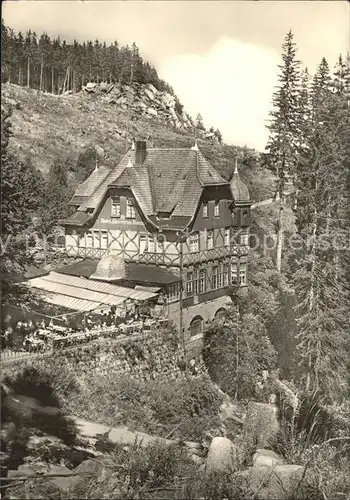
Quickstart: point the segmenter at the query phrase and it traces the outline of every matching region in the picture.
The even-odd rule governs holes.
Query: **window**
[[[248,246],[249,244],[249,238],[248,234],[241,234],[240,237],[240,243],[241,245],[245,245]]]
[[[101,248],[106,249],[108,248],[108,231],[104,230],[101,230]]]
[[[223,284],[223,278],[222,265],[219,265],[218,267],[217,284],[217,288],[222,288]]]
[[[212,249],[213,247],[213,231],[208,231],[207,234],[207,249]]]
[[[224,245],[226,246],[230,246],[230,228],[225,228],[224,233]]]
[[[197,295],[198,293],[198,270],[194,270],[193,277],[193,291],[194,295]]]
[[[205,270],[200,270],[199,275],[199,293],[204,293],[206,290],[206,274]]]
[[[164,240],[162,239],[155,239],[154,245],[155,247],[154,251],[156,252],[154,253],[163,253],[164,249]]]
[[[96,230],[93,231],[93,236],[94,242],[93,240],[93,245],[95,248],[99,248],[100,246],[100,231]]]
[[[135,210],[134,203],[132,199],[127,199],[126,216],[126,218],[131,219],[135,219]]]
[[[220,214],[220,207],[219,202],[215,202],[214,209],[214,216],[219,216]]]
[[[147,245],[147,236],[145,235],[140,235],[139,246],[139,251],[141,255],[146,251]]]
[[[147,240],[147,252],[149,252],[153,253],[154,251],[154,241],[153,236],[148,235]]]
[[[93,248],[93,232],[91,230],[86,233],[86,247],[91,248]]]
[[[118,197],[114,197],[112,198],[111,211],[111,217],[121,218],[120,217],[121,214],[120,209],[120,198]]]
[[[208,217],[208,205],[209,204],[205,203],[203,205],[203,217],[206,218]]]
[[[192,296],[193,294],[193,272],[187,272],[186,283],[186,292],[187,296]]]
[[[198,252],[199,250],[199,233],[195,233],[190,235],[190,252],[193,253]]]
[[[218,288],[218,267],[216,266],[212,268],[212,289],[214,290]]]
[[[229,280],[228,270],[228,266],[227,264],[223,264],[223,276],[224,286],[228,286]]]
[[[74,245],[78,246],[77,247],[81,246],[81,234],[75,230],[74,229],[72,234],[74,238]]]
[[[231,263],[231,284],[233,285],[237,285],[237,264],[235,263]]]
[[[243,286],[247,284],[247,264],[243,263],[241,265],[240,263],[239,278],[239,283],[242,287]]]
[[[174,284],[169,286],[168,293],[169,301],[174,301],[178,299],[179,297],[179,289],[178,284]]]
[[[194,318],[191,323],[190,326],[190,331],[191,337],[201,334],[202,334],[203,328],[203,321],[202,317],[201,317],[197,316],[199,317]]]

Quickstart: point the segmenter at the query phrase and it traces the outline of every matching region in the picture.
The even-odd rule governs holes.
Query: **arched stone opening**
[[[191,337],[193,337],[199,334],[202,334],[203,332],[203,327],[204,321],[202,317],[203,316],[196,315],[192,320],[190,324],[190,333]]]
[[[220,307],[216,312],[214,316],[214,318],[218,318],[223,316],[225,315],[227,311],[224,307]]]

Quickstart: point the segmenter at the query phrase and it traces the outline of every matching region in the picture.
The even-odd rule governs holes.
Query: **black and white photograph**
[[[1,317],[1,450],[0,498],[12,500],[100,500],[350,500],[350,3],[345,0],[187,0],[6,0],[2,2],[1,37],[1,205],[0,247]]]

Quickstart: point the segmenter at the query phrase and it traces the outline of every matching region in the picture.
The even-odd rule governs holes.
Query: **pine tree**
[[[21,33],[16,34],[2,23],[2,75],[3,81],[13,82],[33,88],[59,93],[66,91],[78,92],[87,81],[102,81],[129,83],[131,74],[133,83],[153,84],[158,90],[168,92],[174,95],[174,91],[167,83],[160,79],[155,68],[148,63],[144,62],[135,43],[130,47],[126,45],[120,48],[117,41],[108,46],[98,40],[94,42],[88,41],[81,44],[75,39],[73,43],[61,42],[60,38],[51,40],[45,33],[41,35],[38,42],[35,32],[28,31],[24,39]],[[179,103],[177,109],[182,109]]]
[[[30,76],[32,53],[32,35],[30,29],[26,35],[24,42],[24,51],[26,59],[27,69],[26,87],[30,87]]]
[[[71,210],[68,204],[73,194],[72,187],[69,182],[69,171],[71,168],[71,162],[68,157],[67,159],[57,158],[54,162],[50,169],[45,189],[42,206],[39,216],[41,220],[41,226],[44,233],[48,236],[53,229],[58,225],[59,221],[67,216]]]
[[[346,373],[349,311],[349,300],[343,256],[345,239],[349,225],[345,215],[349,199],[346,187],[348,173],[346,165],[347,161],[347,141],[343,126],[346,121],[346,96],[343,91],[337,96],[332,90],[332,83],[327,62],[323,59],[313,80],[311,100],[312,104],[311,130],[308,147],[301,161],[304,172],[303,181],[300,185],[300,195],[296,213],[298,231],[305,244],[304,252],[294,279],[294,283],[298,298],[298,337],[297,355],[301,372],[301,380],[307,392],[322,391],[331,400],[344,390],[344,381]]]
[[[298,134],[296,142],[297,162],[294,177],[294,210],[296,210],[299,203],[303,204],[303,203],[307,202],[308,192],[303,188],[307,185],[309,178],[309,173],[307,168],[305,168],[304,160],[308,153],[311,130],[311,108],[310,85],[310,77],[307,68],[302,72],[301,79],[298,112]]]
[[[11,81],[11,54],[10,56],[11,41],[10,39],[11,35],[10,30],[4,25],[3,18],[1,21],[1,43],[3,55],[2,60],[2,81]]]
[[[272,102],[274,108],[270,114],[271,120],[268,127],[270,134],[266,149],[268,161],[271,169],[277,174],[277,191],[282,198],[285,183],[287,175],[293,176],[295,171],[298,130],[298,112],[300,81],[300,63],[296,58],[296,48],[293,33],[289,31],[282,46],[282,53],[283,65],[278,66],[280,67],[279,84],[273,96]]]
[[[2,301],[14,301],[20,290],[17,286],[13,286],[8,278],[14,273],[22,272],[25,268],[33,262],[31,255],[27,252],[26,237],[32,226],[32,216],[37,210],[42,197],[42,178],[29,161],[21,162],[10,152],[8,147],[12,135],[10,122],[12,110],[2,105],[1,114],[1,220],[1,261],[0,266],[2,277]]]
[[[218,130],[220,129],[216,129],[215,132],[215,136],[219,143],[222,144],[222,135],[220,131]]]
[[[15,56],[13,60],[14,70],[17,75],[15,79],[18,85],[23,85],[24,65],[25,56],[24,51],[24,41],[23,36],[20,31],[14,39],[14,52]]]
[[[296,48],[293,33],[289,31],[282,46],[282,56],[283,64],[279,66],[280,70],[279,83],[272,99],[273,109],[270,114],[271,120],[268,128],[270,133],[266,149],[266,154],[267,162],[270,168],[277,176],[276,196],[279,200],[278,219],[276,224],[277,240],[277,249],[276,266],[278,271],[281,271],[283,237],[282,218],[282,199],[284,194],[287,177],[292,178],[295,183],[296,169],[297,169],[299,126],[300,72],[299,68],[300,63],[296,58]]]
[[[197,129],[201,130],[205,130],[204,124],[203,123],[203,119],[200,113],[198,113],[196,117],[195,124]]]

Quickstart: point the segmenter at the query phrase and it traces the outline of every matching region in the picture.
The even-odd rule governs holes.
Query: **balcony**
[[[180,255],[172,253],[159,253],[146,252],[139,254],[137,260],[141,263],[170,266],[180,266]]]
[[[141,254],[138,249],[132,250],[122,249],[118,250],[114,249],[115,255],[122,255],[125,261],[145,263],[154,265],[173,266],[180,266],[181,261],[179,253],[169,253],[149,252],[145,251]],[[249,247],[245,245],[232,245],[225,247],[218,247],[208,250],[204,250],[194,253],[187,253],[183,255],[183,265],[190,265],[220,259],[227,257],[236,256],[247,255]],[[105,248],[95,247],[94,248],[73,246],[67,245],[63,251],[70,256],[75,256],[84,258],[101,259],[109,250]]]
[[[248,245],[233,245],[222,247],[216,247],[212,249],[199,251],[200,252],[185,254],[183,257],[183,264],[194,264],[227,257],[245,255],[248,253]]]

